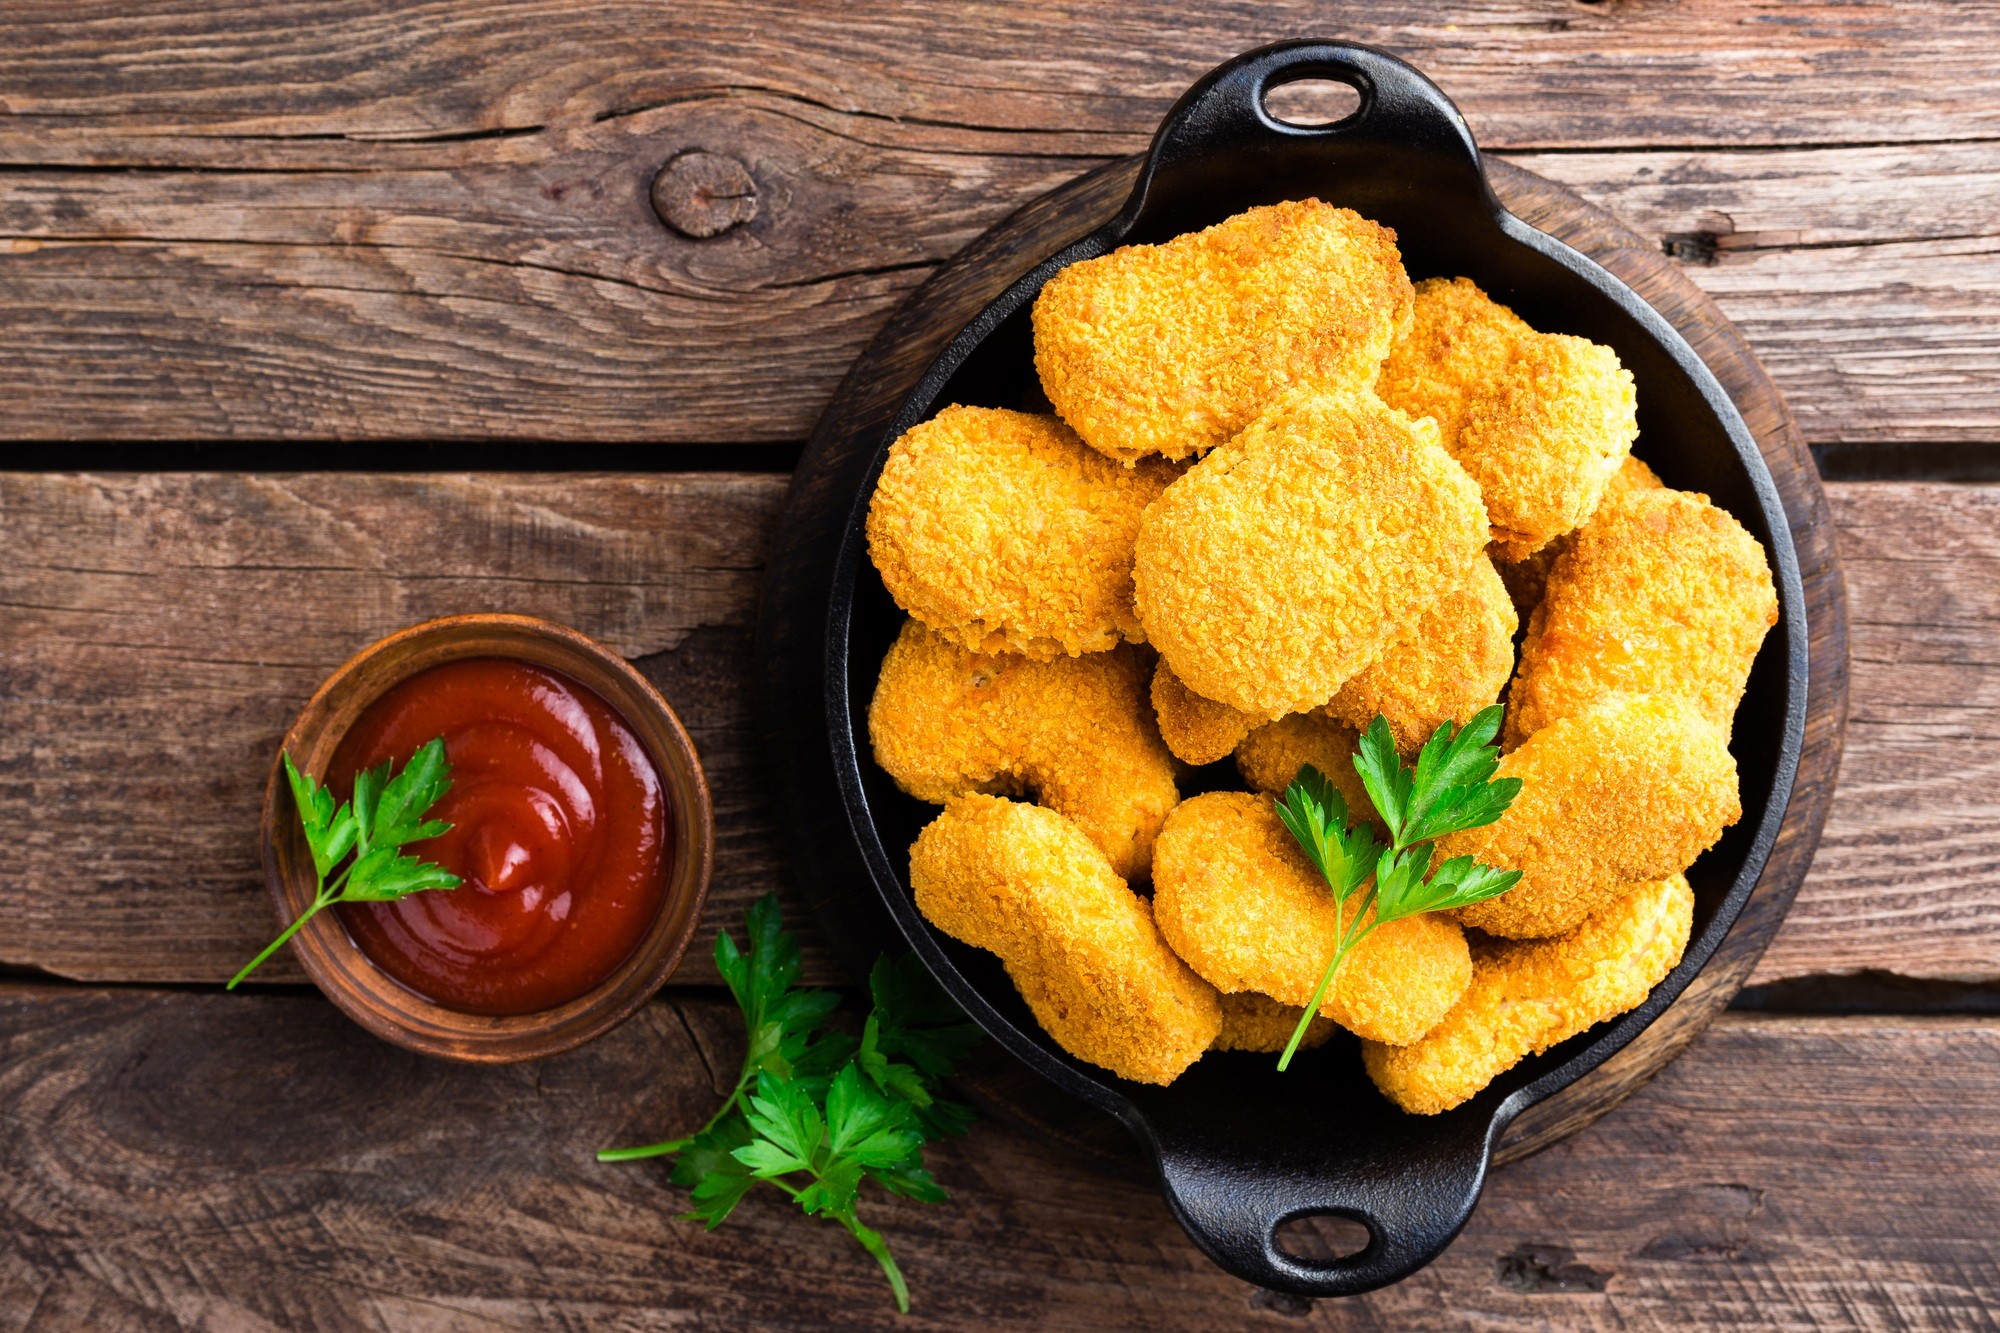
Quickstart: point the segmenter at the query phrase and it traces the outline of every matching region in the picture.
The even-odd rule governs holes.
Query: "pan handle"
[[[1444,92],[1413,67],[1382,51],[1352,43],[1294,40],[1258,48],[1222,65],[1192,87],[1163,119],[1122,222],[1125,241],[1154,241],[1220,220],[1209,216],[1215,200],[1257,197],[1262,182],[1325,179],[1324,188],[1367,216],[1396,211],[1421,180],[1425,198],[1434,200],[1441,188],[1490,213],[1499,207],[1484,178],[1476,145],[1462,115]],[[1345,82],[1360,94],[1359,110],[1339,122],[1317,126],[1296,125],[1273,118],[1264,102],[1269,89],[1311,77]]]
[[[1329,1120],[1317,1160],[1277,1160],[1241,1142],[1219,1150],[1211,1134],[1178,1135],[1163,1116],[1152,1122],[1163,1193],[1187,1232],[1212,1259],[1239,1278],[1267,1288],[1313,1298],[1359,1294],[1399,1281],[1426,1265],[1447,1247],[1467,1221],[1483,1187],[1494,1125],[1489,1113],[1438,1116],[1405,1142],[1351,1155],[1344,1154],[1337,1120]],[[1328,1262],[1302,1259],[1279,1245],[1278,1231],[1294,1219],[1330,1213],[1361,1223],[1370,1235],[1366,1247]],[[1275,1135],[1263,1141],[1267,1151],[1279,1141]]]

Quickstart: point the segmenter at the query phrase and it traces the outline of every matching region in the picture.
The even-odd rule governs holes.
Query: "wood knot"
[[[685,236],[701,239],[719,235],[754,218],[759,210],[756,185],[745,165],[728,156],[692,150],[672,158],[655,178],[650,191],[653,207],[664,223]]]

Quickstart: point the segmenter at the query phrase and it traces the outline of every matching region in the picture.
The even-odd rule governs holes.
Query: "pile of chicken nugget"
[[[1392,230],[1311,198],[1248,210],[1204,231],[1074,264],[1050,279],[1032,308],[1036,367],[1051,413],[951,405],[892,444],[867,516],[871,558],[908,620],[883,662],[868,721],[877,762],[910,795],[945,807],[910,850],[915,903],[937,929],[998,956],[1039,1023],[1066,1051],[1128,1079],[1166,1085],[1209,1050],[1280,1050],[1350,922],[1274,812],[1274,800],[1309,763],[1341,787],[1352,811],[1374,816],[1352,763],[1360,730],[1381,715],[1407,760],[1436,729],[1505,699],[1500,775],[1524,784],[1498,823],[1444,838],[1436,851],[1523,873],[1516,888],[1474,906],[1384,923],[1348,955],[1309,1030],[1308,1046],[1350,1029],[1381,1092],[1412,1113],[1456,1107],[1518,1061],[1639,1004],[1681,958],[1694,902],[1682,872],[1742,814],[1729,734],[1753,659],[1778,610],[1763,547],[1706,496],[1669,489],[1630,452],[1638,432],[1634,383],[1610,347],[1533,328],[1466,278],[1408,280]],[[1233,758],[1243,788],[1180,797],[1193,768]]]

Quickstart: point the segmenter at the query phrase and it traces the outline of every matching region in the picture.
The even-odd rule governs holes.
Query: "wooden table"
[[[2000,347],[2000,5],[1737,0],[1249,5],[622,5],[603,0],[67,4],[0,13],[0,433],[11,441],[0,507],[0,1329],[1285,1328],[1986,1327],[2000,1301],[2000,798],[2000,492]],[[1153,1192],[994,1123],[932,1153],[950,1206],[867,1202],[914,1282],[915,1315],[899,1321],[873,1268],[840,1232],[760,1199],[705,1235],[657,1166],[598,1167],[588,1152],[698,1123],[735,1060],[735,1024],[701,942],[669,993],[603,1042],[539,1065],[477,1072],[409,1058],[354,1029],[281,958],[248,996],[217,987],[272,931],[253,841],[262,777],[289,718],[331,666],[384,632],[442,612],[503,609],[560,618],[633,657],[683,711],[715,783],[720,854],[707,932],[786,876],[752,737],[747,655],[761,563],[799,442],[859,347],[931,268],[1024,200],[1144,142],[1177,91],[1228,54],[1287,34],[1348,36],[1404,54],[1439,80],[1495,154],[1571,187],[1663,245],[1743,329],[1787,396],[1824,466],[1852,603],[1853,705],[1841,785],[1814,870],[1743,1002],[1643,1092],[1584,1133],[1498,1173],[1468,1231],[1432,1269],[1383,1293],[1310,1307],[1223,1277],[1186,1242]],[[662,165],[692,150],[735,160],[753,182],[755,216],[702,238],[665,226],[650,194]],[[665,189],[660,207],[697,233],[754,211],[738,194]],[[811,979],[843,979],[807,928]]]

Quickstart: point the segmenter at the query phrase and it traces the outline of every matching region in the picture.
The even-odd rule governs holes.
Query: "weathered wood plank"
[[[753,1198],[717,1233],[678,1218],[686,1199],[656,1164],[599,1166],[590,1151],[696,1124],[718,1096],[712,1071],[737,1059],[730,1014],[717,1000],[665,1002],[588,1048],[530,1067],[471,1069],[422,1060],[376,1043],[315,997],[250,998],[17,987],[0,988],[0,1190],[0,1328],[45,1331],[163,1327],[542,1329],[1068,1328],[1173,1330],[1236,1327],[1579,1329],[1982,1327],[2000,1292],[1991,1214],[2000,1203],[2000,1024],[1977,1020],[1779,1020],[1729,1015],[1639,1094],[1582,1135],[1496,1174],[1468,1229],[1435,1265],[1396,1288],[1309,1309],[1252,1291],[1201,1258],[1148,1187],[1096,1174],[995,1124],[929,1153],[952,1202],[922,1207],[867,1194],[863,1215],[888,1236],[914,1286],[914,1315],[898,1318],[872,1265],[836,1226],[804,1220],[780,1200]]]
[[[1982,140],[1951,143],[1819,147],[1543,152],[1504,152],[1499,155],[1516,165],[1564,185],[1645,235],[1683,238],[1727,256],[1737,251],[1861,245],[1985,236],[1999,232],[2000,142]]]
[[[474,436],[689,442],[800,438],[859,346],[928,267],[965,244],[1007,207],[1075,174],[1064,158],[1011,155],[987,133],[983,153],[881,146],[849,138],[857,118],[821,115],[829,130],[781,98],[708,97],[598,124],[507,140],[416,147],[368,145],[377,161],[336,170],[115,174],[27,171],[0,178],[0,284],[0,345],[22,379],[67,402],[57,418],[25,403],[4,428],[8,434],[78,437]],[[668,230],[647,197],[655,172],[691,146],[725,151],[745,161],[760,183],[760,215],[740,230],[699,242]]]
[[[608,0],[377,6],[328,0],[172,8],[46,1],[14,7],[0,73],[8,113],[66,145],[159,133],[285,139],[314,134],[409,140],[577,123],[723,86],[763,89],[894,120],[1143,136],[1176,94],[1208,67],[1244,49],[1287,35],[1333,35],[1390,49],[1435,70],[1485,138],[1501,146],[1898,141],[1991,137],[2000,131],[2000,82],[1989,56],[2000,7],[1982,0],[1941,7],[1911,0],[1859,5],[1803,0],[1775,9],[1757,0],[1579,5],[1560,0],[1300,5],[1279,16],[1249,0],[1188,7],[1100,0],[1043,13],[994,3],[942,8],[917,0],[866,0],[832,10],[800,0],[761,6],[753,16],[722,0],[696,0],[644,16]]]
[[[16,438],[324,438],[433,436],[749,442],[800,439],[858,349],[927,270],[1009,210],[1086,166],[1140,148],[1173,95],[1213,62],[1276,35],[1260,5],[936,11],[917,2],[762,8],[753,24],[728,5],[692,4],[637,22],[620,6],[582,0],[381,11],[317,1],[170,12],[48,6],[11,13],[0,89],[0,354],[16,372],[4,435]],[[1718,215],[1772,193],[1825,220],[1758,229],[1869,245],[1887,238],[1855,220],[1991,239],[2000,228],[1980,203],[2000,122],[1987,53],[2000,6],[1796,3],[1778,14],[1751,0],[1701,6],[1516,0],[1496,6],[1312,5],[1288,26],[1369,40],[1417,60],[1459,100],[1484,142],[1498,149],[1982,140],[1920,147],[1737,153],[1534,153],[1520,160],[1647,219],[1710,192]],[[1990,440],[2000,435],[2000,336],[1991,245],[1848,256],[1734,255],[1701,279],[1748,331],[1814,440]],[[759,184],[757,219],[700,242],[669,232],[646,202],[653,173],[690,147],[738,156]]]
[[[1847,747],[1833,807],[1812,873],[1752,981],[1833,971],[1879,969],[1922,978],[2000,979],[2000,683],[2000,491],[1990,487],[1875,483],[1829,486],[1850,594],[1851,700]]]
[[[752,741],[748,646],[762,550],[782,496],[783,478],[734,476],[0,476],[0,960],[94,981],[223,981],[272,929],[253,844],[264,772],[292,715],[327,671],[376,636],[436,613],[506,609],[560,618],[636,657],[682,711],[717,787],[720,854],[709,923],[732,922],[752,897],[787,882]],[[1857,484],[1830,487],[1852,599],[1854,701],[1843,777],[1814,871],[1753,981],[1869,967],[1923,977],[2000,977],[2000,633],[2000,492],[1975,486]],[[681,979],[713,980],[704,938]],[[813,978],[839,979],[815,943]],[[285,962],[269,978],[298,978]]]

